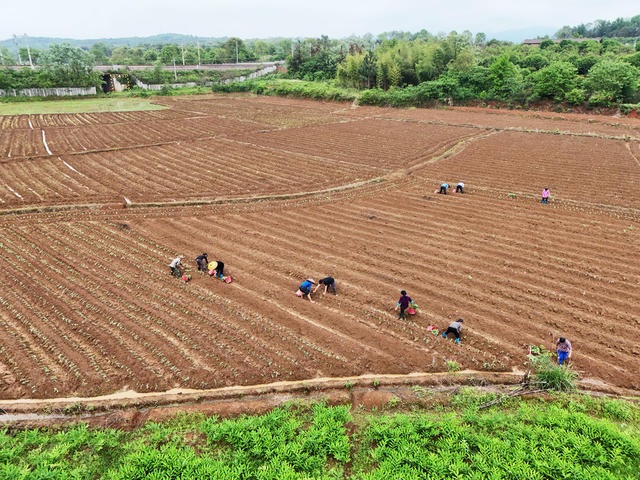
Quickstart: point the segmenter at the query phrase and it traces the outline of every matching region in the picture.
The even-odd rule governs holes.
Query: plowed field
[[[446,371],[453,361],[468,370],[507,371],[522,369],[529,344],[553,346],[553,339],[563,334],[573,342],[575,368],[591,383],[640,391],[640,192],[640,120],[469,110],[392,110],[274,98],[212,96],[162,99],[167,111],[16,116],[0,118],[0,399],[105,394],[125,388],[143,391],[256,384],[327,376]],[[307,277],[319,278],[335,276],[339,296],[315,294],[315,304],[295,297],[296,286]],[[235,281],[228,285],[196,272],[193,258],[203,251],[224,262]],[[403,287],[416,302],[420,312],[404,323],[392,310]],[[461,345],[429,332],[430,324],[441,330],[457,317],[465,318]],[[188,284],[169,276],[168,262],[180,253],[194,278]],[[464,181],[466,194],[434,194],[442,181]],[[541,206],[538,195],[544,186],[551,187],[552,203]]]

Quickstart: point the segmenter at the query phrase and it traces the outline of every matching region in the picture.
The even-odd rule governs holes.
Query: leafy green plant
[[[573,371],[568,365],[562,366],[555,364],[553,360],[553,353],[540,346],[530,346],[531,353],[527,357],[529,360],[531,367],[535,374],[535,379],[541,387],[549,390],[566,391],[572,391],[576,389],[575,382],[577,378],[577,372]]]
[[[388,400],[387,405],[388,407],[392,408],[396,408],[400,403],[400,398],[394,395]]]
[[[311,404],[297,402],[265,414],[226,419],[184,413],[162,423],[151,422],[132,432],[78,426],[59,430],[0,431],[0,478],[14,480],[58,479],[103,479],[107,480],[168,479],[197,480],[209,478],[239,479],[328,479],[349,478],[364,480],[399,478],[490,478],[529,478],[549,480],[556,478],[635,479],[640,470],[639,407],[630,402],[571,394],[555,394],[552,401],[536,399],[478,411],[475,407],[495,397],[494,393],[461,387],[446,410],[436,401],[428,411],[423,407],[411,413],[393,414],[358,412],[352,414],[349,405],[330,407],[322,403]],[[388,404],[396,407],[400,400],[395,396]]]
[[[447,360],[446,362],[447,368],[449,372],[455,372],[459,371],[461,367],[460,366],[456,361]]]

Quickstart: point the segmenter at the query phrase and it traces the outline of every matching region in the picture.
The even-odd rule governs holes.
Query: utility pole
[[[30,67],[33,71],[34,67],[32,61],[32,57],[31,57],[27,34],[25,32],[24,36],[27,47],[28,54]]]
[[[238,42],[236,38],[235,42],[236,52],[236,64],[238,64]]]
[[[177,83],[177,74],[175,58],[173,58],[174,74],[174,78]]]
[[[181,51],[182,59],[182,63],[183,67],[185,65],[184,50],[184,44],[181,44]]]
[[[15,46],[16,46],[16,50],[18,61],[18,65],[22,65],[22,61],[21,59],[19,46],[18,44],[16,35],[14,33],[13,37]]]
[[[199,38],[197,41],[197,45],[198,63],[198,67],[200,67],[201,61],[200,55],[200,51]]]

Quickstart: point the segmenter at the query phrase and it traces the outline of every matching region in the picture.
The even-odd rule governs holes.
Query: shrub
[[[575,88],[566,93],[565,99],[569,104],[574,105],[581,105],[584,101],[584,89]]]
[[[361,105],[384,106],[390,104],[390,94],[382,89],[370,89],[362,91],[357,102]]]
[[[577,373],[568,366],[563,366],[555,364],[553,360],[553,354],[543,347],[531,346],[531,353],[528,357],[532,368],[535,373],[536,380],[542,388],[549,390],[566,391],[572,391],[576,389],[575,382],[577,378]]]
[[[211,89],[216,92],[251,92],[263,95],[274,95],[316,99],[330,101],[352,101],[357,98],[357,94],[354,90],[336,87],[333,82],[310,82],[277,78],[273,78],[264,79],[264,77],[260,79],[227,84],[214,84]]]
[[[591,95],[588,100],[589,105],[594,106],[600,106],[607,107],[611,106],[612,102],[611,96],[605,93],[596,92]]]
[[[456,361],[452,361],[448,360],[446,362],[447,368],[449,372],[455,372],[459,371],[461,367],[460,366]]]
[[[535,90],[541,97],[552,98],[557,101],[562,101],[565,97],[566,93],[573,89],[576,81],[577,70],[575,66],[567,62],[554,62],[538,71],[533,76],[535,80]]]
[[[588,87],[597,99],[605,99],[609,102],[622,102],[632,100],[637,93],[640,71],[632,65],[623,61],[605,59],[594,65],[589,71],[589,76],[587,82]]]

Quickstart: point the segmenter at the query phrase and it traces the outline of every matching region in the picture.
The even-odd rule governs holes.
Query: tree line
[[[162,44],[112,47],[100,42],[94,44],[89,48],[72,47],[68,44],[60,44],[83,51],[92,56],[94,64],[101,65],[150,65],[158,63],[165,65],[189,65],[227,63],[244,62],[284,60],[291,52],[292,40],[288,39],[254,40],[246,41],[235,37],[218,44]],[[53,45],[48,49],[42,49],[22,47],[13,52],[6,47],[0,47],[0,65],[29,65],[29,54],[32,62],[35,66],[43,65],[48,51],[57,45]]]
[[[565,39],[557,43],[548,39],[539,46],[519,45],[493,40],[487,42],[483,34],[452,32],[446,35],[397,35],[370,45],[353,43],[346,49],[323,38],[309,44],[297,44],[287,62],[288,76],[310,81],[333,79],[337,85],[366,91],[360,98],[375,104],[414,104],[424,100],[457,101],[481,100],[526,104],[542,100],[549,100],[577,105],[586,103],[595,106],[603,106],[640,101],[638,89],[640,78],[640,45],[627,44],[615,39],[576,41]]]
[[[618,18],[612,21],[602,20],[597,20],[591,23],[577,25],[573,27],[567,26],[562,27],[555,35],[556,38],[564,38],[587,37],[591,38],[602,37],[612,37],[635,38],[640,37],[640,14],[628,19]]]

